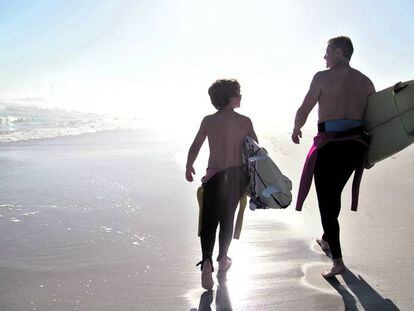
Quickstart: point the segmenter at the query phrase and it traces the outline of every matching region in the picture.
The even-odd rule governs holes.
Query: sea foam
[[[140,119],[133,117],[117,117],[105,114],[84,113],[59,109],[48,109],[40,107],[6,104],[2,104],[0,111],[0,143],[59,137],[64,136],[72,136],[108,130],[121,129],[129,129],[139,127]]]

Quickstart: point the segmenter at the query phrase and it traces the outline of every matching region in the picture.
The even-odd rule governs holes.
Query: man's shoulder
[[[322,70],[324,71],[319,71],[315,73],[314,77],[313,77],[311,86],[320,86],[324,83],[322,82],[327,80],[325,79],[329,79],[330,73],[330,71],[328,70]]]
[[[329,69],[321,71],[319,71],[315,74],[314,79],[314,80],[319,81],[323,80],[327,78],[328,79],[331,77],[335,76],[336,74],[335,72]],[[356,77],[367,82],[371,83],[371,80],[364,74],[355,68],[349,67],[350,72]]]
[[[311,83],[310,88],[312,90],[316,90],[314,91],[321,89],[329,74],[329,70],[325,70],[323,71],[318,71],[314,76]]]
[[[350,68],[353,73],[362,77],[369,79],[367,76],[357,69],[350,67],[352,68]]]
[[[366,84],[366,85],[370,86],[372,85],[373,87],[373,84],[370,78],[366,75],[360,71],[354,68],[351,68],[354,73],[360,80],[361,81],[365,82]]]

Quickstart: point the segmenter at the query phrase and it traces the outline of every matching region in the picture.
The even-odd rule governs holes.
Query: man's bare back
[[[327,120],[345,119],[358,120],[362,120],[367,106],[368,97],[373,91],[373,84],[367,77],[358,71],[348,66],[343,66],[320,72],[315,77],[315,87],[319,94],[318,100],[319,104],[318,116],[319,122],[323,122]]]

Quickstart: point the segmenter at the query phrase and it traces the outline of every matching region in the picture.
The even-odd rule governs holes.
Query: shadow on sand
[[[372,311],[382,310],[386,311],[390,310],[395,311],[400,309],[389,299],[385,299],[370,285],[364,280],[362,276],[358,275],[358,277],[348,269],[342,276],[345,282],[346,286],[340,283],[336,277],[331,278],[326,280],[337,290],[337,292],[342,296],[346,310],[348,311],[360,310],[361,308],[358,309],[357,304],[361,306],[363,310]],[[358,304],[355,298],[356,296],[359,302]]]
[[[356,276],[353,272],[348,269],[347,272],[342,275],[345,284],[343,284],[335,277],[328,279],[327,280],[332,287],[341,295],[345,306],[345,310],[350,311],[356,311],[360,310],[371,311],[399,311],[399,309],[390,299],[384,298],[370,285],[360,275]],[[228,311],[232,310],[232,306],[226,283],[226,275],[218,277],[219,283],[215,298],[215,310],[220,311]],[[198,311],[210,311],[212,310],[211,306],[214,299],[214,294],[213,290],[207,290],[201,295],[199,304]]]

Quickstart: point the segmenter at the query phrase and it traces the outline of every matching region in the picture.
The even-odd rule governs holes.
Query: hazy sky
[[[67,108],[141,115],[155,113],[161,118],[180,115],[197,116],[213,111],[207,93],[208,86],[217,78],[226,77],[238,78],[242,85],[242,113],[290,118],[302,100],[315,72],[324,69],[323,57],[328,39],[338,35],[347,35],[352,38],[355,50],[351,65],[369,76],[379,90],[400,81],[414,79],[414,1],[394,1],[314,1],[188,0],[131,0],[13,1],[0,0],[0,102],[35,102]]]

